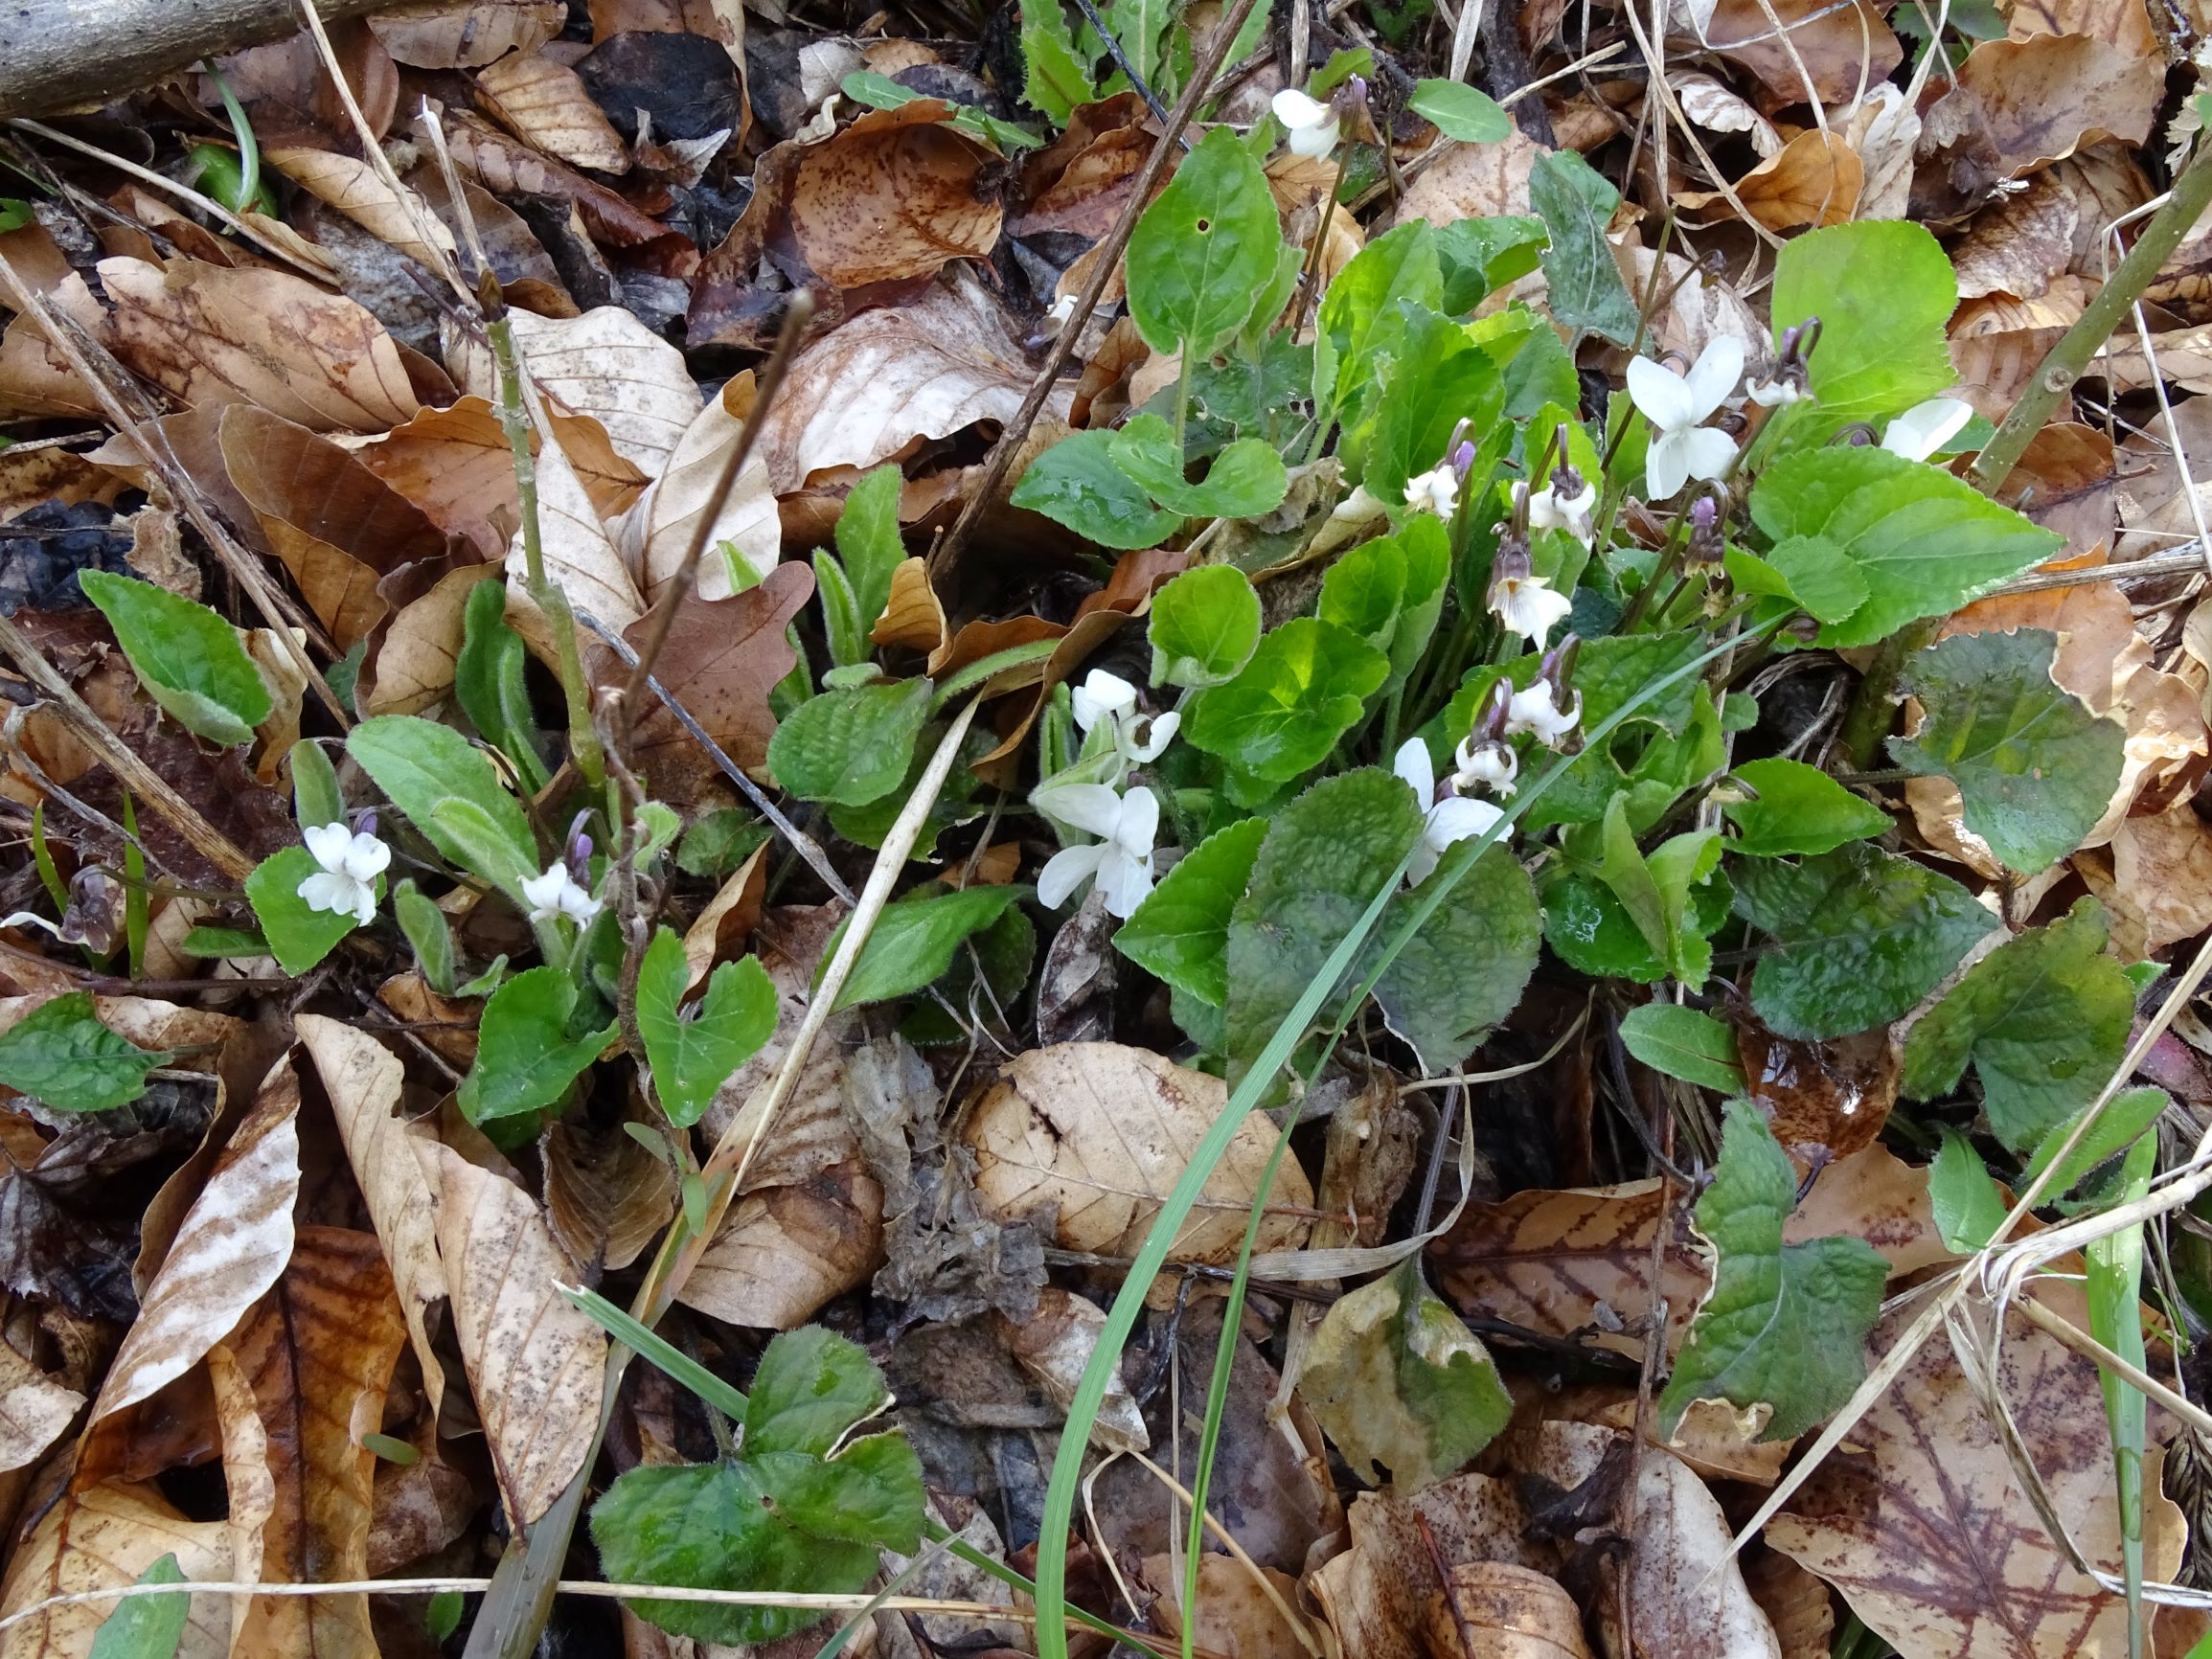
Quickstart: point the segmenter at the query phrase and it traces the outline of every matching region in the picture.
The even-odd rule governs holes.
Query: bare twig
[[[1151,202],[1153,190],[1176,148],[1176,143],[1257,0],[1238,0],[1218,29],[1216,41],[1206,62],[1194,73],[1134,184],[1129,200],[1108,237],[1097,246],[1095,267],[1015,415],[1006,425],[985,464],[980,483],[948,534],[929,557],[934,570],[947,569],[1004,479],[1122,258],[1137,221]]]

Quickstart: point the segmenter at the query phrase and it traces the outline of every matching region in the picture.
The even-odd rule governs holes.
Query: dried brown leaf
[[[487,559],[502,556],[520,515],[512,451],[490,400],[469,396],[446,407],[422,409],[410,420],[353,450],[354,457],[449,534],[467,536]]]
[[[677,443],[660,475],[637,500],[618,528],[630,563],[643,571],[646,598],[651,602],[676,574],[705,514],[731,452],[741,440],[746,423],[730,397],[740,386],[734,380],[701,409]],[[695,591],[699,600],[724,600],[738,590],[721,544],[730,543],[757,580],[772,570],[782,555],[783,529],[764,462],[757,454],[749,458],[729,489],[707,532],[706,551],[697,569]]]
[[[1986,169],[1993,181],[2035,170],[2109,136],[2134,146],[2145,142],[2164,88],[2164,68],[2157,58],[2132,56],[2089,34],[2040,34],[2025,40],[1991,40],[1978,43],[1957,68],[1957,89],[1927,112],[1927,133],[1939,149],[1958,154]]]
[[[424,69],[476,68],[491,62],[509,51],[533,52],[560,32],[566,10],[559,0],[468,0],[456,6],[452,0],[419,0],[415,3],[384,8],[369,23],[390,57],[399,63]]]
[[[1535,161],[1545,150],[1516,127],[1497,144],[1451,143],[1409,186],[1393,218],[1400,225],[1420,218],[1441,225],[1471,217],[1530,214],[1528,183]]]
[[[696,257],[688,240],[671,232],[616,193],[464,113],[447,111],[445,120],[451,154],[465,175],[498,196],[550,196],[571,203],[592,238],[611,248],[671,251],[675,268],[669,274],[684,279]]]
[[[1280,1609],[1295,1605],[1296,1582],[1287,1574],[1262,1568],[1276,1595],[1269,1597],[1243,1563],[1211,1550],[1198,1560],[1197,1616],[1192,1634],[1197,1648],[1230,1659],[1291,1659],[1308,1651]],[[1139,1568],[1143,1579],[1158,1593],[1148,1613],[1159,1629],[1170,1638],[1182,1636],[1184,1625],[1180,1604],[1183,1558],[1178,1552],[1145,1557]]]
[[[289,147],[270,147],[261,151],[264,162],[328,205],[435,273],[442,259],[456,253],[453,233],[432,214],[425,199],[402,183],[397,190],[368,162],[329,150]]]
[[[628,171],[631,163],[627,148],[574,70],[533,52],[515,52],[489,64],[475,80],[484,107],[526,142],[572,166],[616,175]]]
[[[2136,960],[2212,928],[2212,830],[2186,801],[2160,814],[2123,819],[2105,847],[2075,855],[2073,866],[2112,916],[2114,949]]]
[[[1065,1410],[1072,1401],[1106,1324],[1106,1314],[1095,1303],[1060,1288],[1049,1286],[1039,1292],[1037,1313],[1019,1324],[997,1312],[992,1316],[1010,1352],[1055,1404]],[[1145,1421],[1126,1382],[1117,1370],[1109,1379],[1093,1432],[1099,1442],[1114,1451],[1144,1451],[1151,1443]]]
[[[1735,183],[1736,197],[1756,221],[1774,231],[1846,223],[1855,216],[1865,176],[1859,155],[1839,137],[1809,128],[1793,137],[1778,153],[1765,160]],[[1722,199],[1718,193],[1677,193],[1676,199],[1688,206],[1701,206]]]
[[[372,1576],[387,1576],[447,1547],[467,1533],[491,1493],[465,1469],[447,1461],[434,1423],[424,1420],[411,1443],[418,1455],[412,1464],[379,1463],[376,1471],[373,1522],[368,1541],[368,1570]]]
[[[574,318],[546,318],[516,311],[513,318],[515,340],[534,380],[568,412],[592,418],[603,426],[616,452],[652,479],[662,474],[682,437],[701,412],[703,398],[684,363],[683,354],[647,328],[634,313],[619,306],[602,306]],[[449,366],[467,391],[490,398],[497,393],[496,376],[489,349],[456,334],[447,350]]]
[[[618,1271],[630,1265],[671,1218],[677,1197],[675,1175],[665,1161],[615,1124],[601,1131],[568,1123],[556,1123],[546,1132],[542,1144],[547,1218],[556,1237],[581,1272]]]
[[[1815,0],[1718,0],[1704,27],[1702,46],[1746,70],[1762,83],[1776,106],[1815,101],[1828,104],[1849,103],[1864,89],[1886,80],[1903,58],[1903,47],[1879,9],[1860,0],[1840,8]],[[1697,44],[1685,36],[1669,45]]]
[[[32,1462],[71,1424],[85,1398],[41,1370],[5,1340],[0,1340],[0,1471],[16,1469]]]
[[[357,704],[364,715],[418,714],[449,695],[465,633],[466,606],[477,582],[501,577],[499,565],[466,566],[443,576],[428,593],[403,606],[387,624],[368,657],[356,688]]]
[[[1578,1607],[1562,1586],[1549,1576],[1504,1562],[1467,1562],[1454,1565],[1450,1577],[1450,1605],[1441,1594],[1431,1604],[1427,1635],[1433,1652],[1464,1651],[1472,1659],[1590,1659]]]
[[[188,1579],[219,1581],[229,1577],[232,1561],[227,1526],[221,1521],[188,1521],[151,1486],[97,1486],[66,1492],[44,1514],[13,1553],[0,1595],[0,1615],[15,1615],[49,1598],[131,1583],[165,1555],[173,1555]],[[114,1603],[96,1601],[52,1608],[0,1633],[0,1659],[82,1659]],[[222,1597],[194,1597],[178,1659],[229,1659],[232,1608]]]

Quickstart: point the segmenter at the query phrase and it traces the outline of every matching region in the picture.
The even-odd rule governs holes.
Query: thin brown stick
[[[197,851],[227,876],[242,882],[256,868],[256,861],[239,849],[116,736],[10,619],[0,615],[0,648],[42,693],[52,698],[73,730],[127,786],[166,818]]]
[[[682,560],[649,615],[647,632],[624,693],[620,723],[626,733],[673,627],[676,612],[691,594],[697,568],[722,507],[756,444],[758,432],[781,387],[813,310],[811,296],[803,288],[792,293],[771,352],[759,382],[753,408],[720,470],[704,510],[698,517]]]
[[[1129,198],[1106,239],[1096,247],[1097,262],[1068,319],[1062,324],[1043,365],[1012,420],[1007,423],[985,464],[982,479],[948,534],[929,557],[933,571],[948,568],[986,507],[994,496],[1029,431],[1041,411],[1123,255],[1136,224],[1176,148],[1176,144],[1257,0],[1238,0],[1219,29],[1207,60],[1192,77],[1136,181]]]

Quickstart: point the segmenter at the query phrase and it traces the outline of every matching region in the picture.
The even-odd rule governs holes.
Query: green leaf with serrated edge
[[[1232,907],[1227,944],[1226,1049],[1231,1081],[1238,1081],[1316,972],[1420,833],[1422,816],[1406,784],[1381,769],[1368,766],[1323,780],[1273,815],[1243,895]]]
[[[892,999],[923,989],[948,970],[959,943],[995,921],[1012,904],[1028,896],[1030,888],[1015,886],[984,886],[924,898],[909,898],[892,902],[882,911],[838,997],[837,1009]],[[823,953],[822,962],[830,961],[842,935],[842,926]]]
[[[1819,854],[1850,842],[1880,835],[1890,828],[1889,815],[1857,796],[1817,767],[1783,758],[1767,758],[1735,766],[1730,775],[1755,793],[1755,799],[1725,800],[1722,810],[1738,832],[1727,844],[1728,851],[1752,856],[1770,857]]]
[[[2125,733],[2119,722],[2092,716],[2050,676],[2058,636],[2043,629],[1954,635],[1913,656],[1904,667],[1900,685],[1923,704],[1926,718],[1911,739],[1892,738],[1887,747],[1899,765],[1917,776],[1946,775],[1960,788],[1967,829],[1983,839],[2005,866],[2034,875],[2075,849],[2103,814],[2120,780],[2125,761]]]
[[[2022,1154],[2094,1098],[2126,1053],[2135,994],[2119,962],[2105,954],[2108,929],[2104,913],[2094,899],[2083,897],[2067,914],[2044,927],[2029,929],[1977,962],[1928,1013],[1914,1024],[1905,1040],[1901,1088],[1910,1099],[1934,1099],[1955,1090],[1970,1059],[1981,1080],[1986,1113],[1997,1139]]]
[[[1282,239],[1277,208],[1262,169],[1233,130],[1217,126],[1184,156],[1170,186],[1146,209],[1131,236],[1126,259],[1129,312],[1142,338],[1156,352],[1209,352],[1219,339],[1242,327],[1276,268]]]
[[[520,882],[540,873],[536,843],[518,802],[505,790],[490,761],[455,730],[413,716],[384,716],[362,721],[347,739],[348,752],[406,818],[442,854],[490,881],[520,902]],[[478,809],[470,826],[490,837],[487,845],[465,847],[438,823],[436,807],[445,800],[464,801]]]
[[[1232,911],[1244,890],[1268,826],[1266,819],[1252,817],[1230,824],[1186,852],[1113,936],[1117,950],[1176,989],[1218,1009],[1226,1003],[1228,932]]]
[[[1041,452],[1027,466],[1011,495],[1012,505],[1038,511],[1094,542],[1119,550],[1141,550],[1159,546],[1181,528],[1182,516],[1154,508],[1151,497],[1114,460],[1111,432],[1093,430],[1075,433]]]
[[[1350,427],[1363,425],[1369,401],[1403,351],[1409,315],[1421,309],[1436,310],[1443,306],[1443,283],[1433,230],[1425,220],[1417,219],[1392,229],[1361,249],[1330,283],[1321,302],[1314,350],[1313,397],[1325,415],[1332,410]]]
[[[1773,337],[1815,315],[1821,321],[1821,334],[1807,362],[1813,401],[1798,416],[1797,435],[1817,439],[1851,423],[1896,413],[1952,388],[1958,377],[1948,352],[1947,325],[1959,301],[1951,262],[1929,231],[1917,223],[1888,219],[1817,229],[1793,238],[1777,254],[1771,300]]]
[[[1869,597],[1847,619],[1823,626],[1816,643],[1826,648],[1875,644],[1909,622],[1952,611],[2056,554],[2064,540],[1939,468],[1865,445],[1791,450],[1766,467],[1751,494],[1750,510],[1757,526],[1780,545],[1796,536],[1822,537],[1849,558],[1868,585]]]
[[[486,579],[471,588],[465,610],[464,643],[455,659],[455,697],[480,736],[510,758],[532,792],[544,788],[550,777],[538,751],[539,731],[525,685],[526,649],[521,636],[506,623],[507,587],[503,581]]]
[[[616,1025],[572,1037],[567,1028],[580,997],[577,988],[565,973],[552,966],[539,966],[510,977],[488,1000],[480,1019],[478,1056],[458,1092],[457,1102],[468,1122],[477,1125],[555,1105],[618,1033]]]
[[[1152,685],[1170,684],[1199,689],[1227,682],[1248,662],[1261,637],[1262,614],[1257,593],[1245,574],[1228,565],[1202,565],[1177,575],[1153,595],[1147,629],[1152,651]]]
[[[1116,37],[1136,75],[1165,97],[1173,97],[1173,88],[1161,88],[1162,40],[1176,11],[1181,9],[1181,0],[1114,0],[1101,9],[1107,27]]]
[[[357,928],[353,914],[310,909],[298,893],[299,884],[321,872],[321,867],[304,845],[283,849],[261,862],[243,884],[264,939],[285,972],[299,977],[320,963],[337,943]],[[374,883],[380,898],[384,880],[379,875]]]
[[[1464,316],[1494,292],[1535,271],[1550,239],[1542,219],[1530,216],[1496,216],[1463,219],[1437,228],[1435,245],[1443,275],[1443,291],[1437,307],[1451,316]]]
[[[686,875],[718,881],[734,873],[753,852],[771,837],[767,825],[739,807],[721,807],[705,812],[685,830],[675,855],[676,867]]]
[[[590,1527],[604,1572],[622,1581],[757,1592],[835,1593],[860,1591],[879,1569],[877,1547],[805,1534],[784,1523],[773,1508],[748,1460],[702,1466],[644,1466],[623,1473],[592,1508]],[[671,1633],[723,1644],[762,1644],[791,1634],[826,1617],[820,1608],[718,1604],[639,1599],[628,1603],[632,1611]]]
[[[1436,126],[1447,138],[1469,143],[1496,143],[1506,138],[1512,130],[1512,119],[1494,100],[1464,82],[1431,78],[1418,82],[1407,102],[1409,109]]]
[[[402,879],[392,889],[393,909],[402,932],[415,953],[418,968],[430,988],[445,997],[455,994],[455,956],[449,922],[444,911],[418,889],[412,879]]]
[[[1428,311],[1414,319],[1408,330],[1406,354],[1386,384],[1371,432],[1359,454],[1360,481],[1380,500],[1395,509],[1404,502],[1407,480],[1441,464],[1462,420],[1476,431],[1489,431],[1503,408],[1506,385],[1497,365],[1467,326]]]
[[[1824,624],[1846,623],[1866,602],[1871,592],[1867,576],[1848,554],[1823,535],[1796,535],[1787,537],[1767,553],[1766,562],[1781,578],[1789,595],[1812,617]]]
[[[819,1327],[806,1327],[772,1339],[755,1374],[748,1396],[743,1443],[747,1453],[796,1452],[827,1456],[854,1427],[890,1404],[890,1391],[880,1372],[858,1344]]]
[[[345,818],[345,805],[334,771],[319,742],[305,740],[294,743],[285,755],[293,782],[296,823],[303,828],[337,823]]]
[[[1446,1072],[1460,1063],[1517,1006],[1538,963],[1541,922],[1530,878],[1507,847],[1494,846],[1459,880],[1449,899],[1416,932],[1376,983],[1373,995],[1390,1029],[1414,1049],[1427,1072]],[[1378,931],[1378,941],[1391,939],[1420,899],[1418,888],[1396,896]],[[1448,878],[1474,858],[1474,842],[1468,839],[1448,849],[1428,882]]]
[[[1859,842],[1795,864],[1769,860],[1747,860],[1735,867],[1737,913],[1773,938],[1753,977],[1752,1001],[1762,1019],[1780,1035],[1799,1039],[1823,1039],[1867,1029],[1905,1014],[1952,969],[1974,943],[2000,924],[1964,887],[1924,867]]]
[[[89,992],[66,992],[44,1003],[0,1034],[0,1083],[35,1098],[58,1111],[88,1112],[110,1109],[138,1099],[145,1092],[147,1073],[174,1057],[166,1051],[144,1051],[108,1029],[99,1020]]]
[[[83,593],[105,616],[125,656],[147,693],[165,711],[194,734],[229,747],[251,740],[253,728],[268,718],[274,705],[267,687],[231,625],[212,610],[150,583],[90,568],[78,573]]]
[[[1396,1492],[1414,1492],[1453,1473],[1505,1428],[1514,1406],[1489,1352],[1450,1307],[1427,1288],[1416,1261],[1408,1261],[1393,1272],[1334,1301],[1317,1330],[1299,1380],[1299,1395],[1358,1479],[1377,1487],[1387,1477]]]
[[[1936,1227],[1947,1249],[1961,1256],[1981,1250],[2000,1227],[2009,1209],[2002,1192],[1967,1138],[1949,1125],[1940,1125],[1942,1145],[1928,1170],[1928,1193]]]
[[[775,1028],[779,1003],[774,987],[756,957],[718,966],[690,1018],[681,1008],[692,976],[681,938],[666,926],[658,929],[641,963],[636,996],[636,1017],[658,1102],[665,1116],[679,1128],[697,1123],[719,1086],[761,1048]]]
[[[888,602],[895,570],[906,555],[898,519],[902,474],[897,464],[886,464],[864,473],[849,491],[834,529],[838,556],[856,604],[863,634],[872,629]]]
[[[748,1459],[767,1498],[787,1523],[812,1535],[911,1553],[920,1542],[924,1512],[923,1474],[919,1459],[902,1433],[882,1433],[856,1439],[829,1460],[797,1452],[764,1452]]]
[[[1096,95],[1088,73],[1077,53],[1074,37],[1058,0],[1021,0],[1019,11],[1021,21],[1020,39],[1024,70],[1023,99],[1057,125],[1064,125],[1074,107],[1091,102]]]
[[[1619,193],[1573,150],[1562,150],[1539,155],[1529,176],[1529,203],[1550,232],[1550,248],[1540,261],[1548,279],[1549,310],[1558,322],[1573,330],[1592,332],[1624,346],[1635,337],[1638,322],[1637,305],[1624,284],[1604,232],[1620,200]]]
[[[1866,1375],[1864,1345],[1879,1312],[1888,1268],[1882,1257],[1860,1238],[1834,1237],[1784,1244],[1784,1224],[1796,1200],[1797,1173],[1754,1104],[1738,1100],[1728,1104],[1722,1149],[1712,1179],[1695,1210],[1697,1231],[1715,1253],[1714,1284],[1699,1309],[1658,1405],[1660,1433],[1671,1436],[1693,1400],[1718,1398],[1742,1408],[1771,1407],[1761,1439],[1790,1440],[1821,1422],[1848,1399]]]
[[[172,1659],[180,1648],[192,1606],[189,1593],[142,1595],[118,1602],[100,1623],[88,1650],[87,1659]],[[140,1584],[180,1583],[188,1580],[174,1554],[164,1554],[134,1580]]]
[[[931,701],[932,684],[926,679],[882,683],[853,690],[825,692],[809,700],[779,724],[767,749],[768,765],[778,784],[798,798],[847,806],[864,806],[892,792],[906,775]]]
[[[1380,688],[1388,671],[1388,658],[1352,634],[1313,618],[1296,619],[1266,634],[1251,659],[1234,679],[1198,693],[1180,731],[1195,747],[1220,756],[1259,779],[1287,783],[1322,761],[1339,739],[1359,718],[1365,698]]]
[[[1741,1094],[1745,1086],[1733,1030],[1723,1022],[1696,1010],[1668,1003],[1651,1003],[1632,1010],[1620,1023],[1621,1037],[1629,1053],[1645,1065],[1660,1073],[1727,1095]]]
[[[1667,966],[1653,950],[1618,898],[1593,875],[1576,872],[1550,882],[1542,894],[1544,937],[1553,951],[1571,967],[1594,977],[1628,979],[1640,984],[1653,984],[1669,976]],[[1723,874],[1718,874],[1692,890],[1693,914],[1698,931],[1708,938],[1727,918],[1734,891]]]
[[[2078,1112],[2054,1126],[2043,1136],[2022,1175],[2023,1187],[2055,1164],[2056,1170],[2045,1188],[2046,1198],[2057,1199],[2071,1191],[2101,1165],[2119,1155],[2150,1130],[2171,1101],[2164,1091],[2148,1085],[2119,1091],[2098,1115],[2095,1122],[2060,1162],[2059,1152],[2072,1135],[2082,1114]]]
[[[1169,422],[1157,415],[1140,414],[1110,435],[1111,453],[1116,464],[1153,499],[1171,511],[1194,516],[1243,517],[1271,512],[1288,493],[1288,476],[1278,452],[1266,443],[1254,437],[1236,440],[1214,457],[1205,479],[1196,484],[1184,481],[1184,461]]]

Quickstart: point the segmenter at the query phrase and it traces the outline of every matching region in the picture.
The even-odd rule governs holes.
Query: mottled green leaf
[[[1727,1024],[1697,1010],[1669,1003],[1650,1003],[1634,1009],[1621,1021],[1620,1031],[1625,1047],[1637,1060],[1658,1072],[1728,1095],[1742,1094],[1745,1085],[1733,1031]]]
[[[1548,278],[1548,304],[1553,318],[1571,330],[1592,332],[1625,346],[1636,335],[1639,309],[1622,280],[1605,231],[1620,199],[1619,193],[1574,150],[1564,149],[1539,154],[1529,176],[1529,203],[1550,231],[1550,247],[1540,261]]]
[[[89,992],[66,992],[45,1002],[0,1035],[0,1082],[60,1111],[86,1112],[105,1110],[137,1100],[145,1091],[145,1075],[173,1057],[165,1051],[144,1051],[108,1029],[98,1017]]]
[[[1854,794],[1819,768],[1783,758],[1766,758],[1736,766],[1730,775],[1755,792],[1755,798],[1726,801],[1722,810],[1738,831],[1727,845],[1730,852],[1764,857],[1818,854],[1850,842],[1879,835],[1890,828],[1889,815]]]

